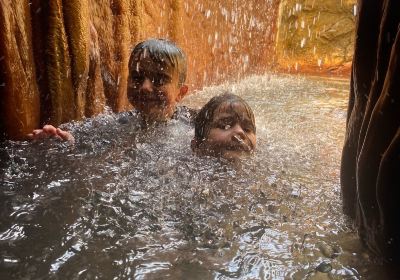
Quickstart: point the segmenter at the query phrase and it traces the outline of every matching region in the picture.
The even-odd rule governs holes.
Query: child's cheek
[[[229,141],[228,137],[229,139],[229,132],[228,130],[218,129],[214,129],[214,131],[210,132],[209,138],[211,138],[215,144],[223,144]]]

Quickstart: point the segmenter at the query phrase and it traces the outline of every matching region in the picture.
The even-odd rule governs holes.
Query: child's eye
[[[145,78],[144,76],[138,75],[133,74],[131,77],[131,85],[133,86],[137,86],[138,84],[142,84],[144,82]]]
[[[154,78],[152,81],[153,85],[158,87],[164,85],[164,79],[162,78]]]
[[[254,132],[254,128],[251,126],[246,126],[242,128],[244,129],[243,130],[247,133],[249,133]]]
[[[217,127],[220,129],[224,130],[228,130],[232,127],[231,124],[224,123],[220,123],[216,125],[218,126]]]

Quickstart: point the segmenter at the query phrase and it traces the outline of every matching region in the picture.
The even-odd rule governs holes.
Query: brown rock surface
[[[400,206],[399,202],[400,192],[399,188],[400,180],[399,168],[400,164],[400,82],[398,78],[400,74],[400,32],[398,28],[400,21],[400,2],[395,0],[376,1],[360,0],[360,4],[354,55],[346,135],[342,156],[341,177],[344,212],[353,218],[362,239],[371,250],[389,260],[399,262],[400,258],[400,226],[399,222]]]
[[[305,72],[321,74],[348,75],[350,71],[354,43],[355,15],[356,0],[326,0],[322,1],[314,0],[283,0],[280,6],[277,40],[276,44],[277,64],[278,69],[288,72]]]
[[[36,83],[35,70],[35,65],[33,64],[32,37],[30,22],[31,20],[28,3],[25,1],[19,1],[3,0],[0,6],[0,92],[1,96],[0,103],[0,126],[3,131],[7,132],[7,137],[12,138],[19,138],[24,134],[29,133],[33,127],[37,126],[39,122],[39,91]]]

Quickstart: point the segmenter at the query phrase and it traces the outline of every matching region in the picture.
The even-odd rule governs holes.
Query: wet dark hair
[[[201,109],[197,115],[194,121],[195,127],[195,138],[199,144],[206,139],[208,135],[211,128],[210,125],[213,120],[215,112],[219,108],[221,104],[228,103],[231,107],[236,103],[243,105],[246,110],[246,112],[252,123],[254,127],[254,133],[256,130],[254,114],[251,108],[245,100],[240,97],[229,92],[225,92],[225,93],[214,97],[207,102]]]
[[[182,50],[173,42],[165,39],[148,39],[136,45],[134,49],[132,50],[129,63],[129,73],[134,70],[136,66],[133,59],[138,57],[143,54],[150,57],[153,62],[158,63],[167,67],[175,70],[178,75],[179,79],[179,87],[183,85],[186,79],[187,71],[187,63],[186,56]]]

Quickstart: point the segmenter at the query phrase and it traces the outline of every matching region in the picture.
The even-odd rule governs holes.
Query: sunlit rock
[[[356,0],[325,0],[321,1],[309,0],[285,0],[280,2],[279,18],[276,46],[278,68],[290,72],[305,72],[329,74],[336,74],[348,75],[350,69],[353,51],[355,23],[356,19],[353,11]]]
[[[21,139],[27,133],[39,125],[39,114],[40,110],[38,86],[36,85],[35,67],[32,48],[32,36],[30,22],[31,20],[28,3],[24,1],[10,1],[6,0],[0,2],[0,92],[1,96],[0,107],[0,133],[5,133],[7,138]]]

